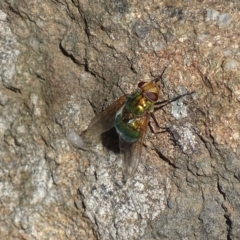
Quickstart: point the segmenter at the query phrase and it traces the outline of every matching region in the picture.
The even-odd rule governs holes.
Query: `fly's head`
[[[155,81],[150,81],[152,82],[139,82],[138,87],[142,92],[145,97],[152,102],[155,103],[158,101],[159,97],[160,90],[158,85],[157,85]]]

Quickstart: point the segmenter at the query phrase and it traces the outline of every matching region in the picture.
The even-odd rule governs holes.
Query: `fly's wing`
[[[117,112],[124,104],[126,100],[128,95],[124,95],[114,102],[102,112],[93,118],[88,127],[81,135],[84,141],[84,143],[89,144],[98,138],[101,134],[102,133],[107,131],[113,127],[114,125],[115,117]]]
[[[126,142],[120,135],[119,139],[120,145],[120,149],[124,156],[123,165],[123,171],[124,181],[126,181],[134,175],[138,167],[141,155],[142,146],[144,139],[145,134],[148,126],[150,116],[148,114],[142,117],[141,130],[141,134],[139,138],[136,142]]]

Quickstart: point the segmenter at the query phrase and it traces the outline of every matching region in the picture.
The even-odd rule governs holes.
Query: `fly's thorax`
[[[144,94],[144,93],[138,90],[137,91],[131,94],[128,99],[126,103],[125,107],[128,111],[132,113],[133,117],[139,117],[149,112],[153,111],[155,103],[147,98]]]

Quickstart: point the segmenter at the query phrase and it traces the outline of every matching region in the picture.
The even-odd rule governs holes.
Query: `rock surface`
[[[0,239],[99,239],[103,240],[114,239],[120,240],[143,239],[240,239],[240,106],[240,69],[239,40],[240,1],[140,1],[132,0],[96,1],[64,0],[58,1],[10,0],[0,2],[0,152],[1,159],[0,180]],[[168,130],[161,133],[152,120],[143,147],[141,163],[134,178],[124,186],[122,182],[122,160],[117,150],[114,132],[87,151],[76,149],[68,142],[69,131],[82,132],[94,116],[123,94],[133,91],[139,81],[149,81],[163,74],[160,83],[161,91],[161,101],[189,91],[196,91],[193,95],[181,99],[155,112],[157,121]]]

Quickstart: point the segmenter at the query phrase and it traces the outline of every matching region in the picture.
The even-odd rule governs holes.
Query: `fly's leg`
[[[166,100],[159,102],[155,103],[155,106],[154,111],[156,111],[163,108],[164,106],[181,98],[185,96],[193,94],[195,91],[191,92],[188,92],[184,94],[178,96],[171,99]],[[154,112],[151,112],[150,115],[152,118],[157,127],[157,128],[162,129],[163,129],[163,131],[155,132],[152,130],[154,129],[150,126],[152,131],[156,134],[160,133],[164,133],[168,131],[168,128],[166,127],[161,127],[158,122],[154,114]]]
[[[155,115],[154,116],[154,112],[151,112],[150,115],[158,129],[164,129],[162,131],[156,132],[154,131],[151,125],[150,124],[151,131],[155,134],[164,133],[168,131],[168,128],[166,127],[161,127],[158,122]]]
[[[155,103],[155,107],[154,109],[155,111],[160,109],[166,105],[168,105],[168,104],[177,100],[183,97],[189,95],[191,95],[196,92],[194,91],[190,92],[188,92],[178,96],[171,99],[166,100],[159,102]]]

